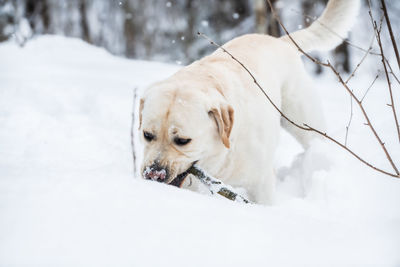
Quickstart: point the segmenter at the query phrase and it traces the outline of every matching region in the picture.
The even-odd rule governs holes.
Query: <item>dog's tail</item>
[[[290,35],[303,51],[308,52],[315,50],[324,51],[332,49],[339,45],[347,35],[348,31],[350,30],[354,23],[360,7],[360,0],[330,0],[327,5],[322,15],[308,27],[290,34]],[[288,35],[280,38],[293,44]]]

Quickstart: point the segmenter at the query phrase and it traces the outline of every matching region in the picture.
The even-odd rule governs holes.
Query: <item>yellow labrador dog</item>
[[[269,203],[273,199],[275,179],[273,168],[274,155],[277,147],[281,123],[306,149],[314,136],[301,131],[282,121],[279,114],[266,99],[243,68],[220,49],[212,54],[181,69],[170,78],[152,85],[146,89],[140,102],[140,128],[142,139],[145,145],[142,172],[144,178],[179,186],[189,187],[186,171],[195,163],[212,175],[233,186],[246,189],[250,199],[258,203]],[[223,46],[226,49],[248,67],[272,99],[283,112],[300,124],[305,123],[320,129],[325,127],[321,109],[313,91],[313,82],[305,71],[299,52],[287,36],[279,38],[257,34],[249,34],[234,39]],[[330,0],[322,16],[309,27],[290,34],[304,51],[332,49],[343,40],[337,36],[345,36],[355,20],[359,7],[359,0]],[[199,185],[190,183],[192,190],[199,190]]]

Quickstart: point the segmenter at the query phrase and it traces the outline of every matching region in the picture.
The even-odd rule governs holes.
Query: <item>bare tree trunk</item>
[[[91,43],[90,35],[89,30],[87,19],[87,15],[86,0],[80,0],[79,7],[80,15],[81,19],[82,35],[83,40],[84,40],[89,43]]]
[[[186,32],[186,37],[184,34],[183,36],[185,43],[185,57],[191,61],[195,59],[191,57],[190,49],[191,45],[194,41],[195,25],[195,16],[196,16],[195,12],[194,1],[192,0],[187,0],[186,3],[186,8],[188,16],[188,24]]]
[[[126,50],[125,54],[126,56],[131,58],[136,56],[135,49],[134,41],[135,39],[135,31],[136,33],[135,23],[133,19],[133,17],[131,13],[133,9],[132,9],[130,1],[126,1],[125,6],[125,14],[128,14],[128,17],[125,18],[124,27],[124,33],[126,44],[125,43]]]
[[[335,51],[334,49],[335,57],[335,64],[336,68],[341,69],[346,72],[348,73],[351,71],[350,68],[350,56],[349,52],[348,45],[347,43],[342,43],[340,46],[336,47]]]
[[[267,11],[266,15],[267,27],[267,33],[272,36],[278,37],[281,36],[281,32],[279,23],[278,22],[273,15],[271,10],[270,7],[266,7]],[[271,4],[273,5],[274,10],[277,10],[276,6],[277,0],[271,0]]]
[[[266,34],[267,32],[267,20],[266,22],[267,12],[266,5],[264,0],[255,0],[255,6],[254,4],[255,10],[256,28],[256,32],[262,34]]]
[[[47,0],[42,0],[41,3],[42,1],[41,11],[41,15],[43,23],[43,31],[47,33],[48,33],[50,24],[50,17],[49,13],[48,4]]]

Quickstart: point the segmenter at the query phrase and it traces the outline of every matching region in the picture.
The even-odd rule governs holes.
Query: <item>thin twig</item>
[[[310,19],[314,22],[314,21],[318,23],[329,31],[333,34],[337,36],[338,38],[342,39],[342,41],[350,46],[363,52],[365,52],[371,55],[378,56],[382,57],[381,53],[372,51],[372,50],[362,48],[362,47],[355,44],[351,42],[347,39],[342,37],[338,34],[322,23],[315,17],[313,17],[293,9],[290,10],[299,14],[300,14],[304,17]],[[386,63],[390,70],[390,74],[394,77],[396,81],[400,84],[400,80],[396,75],[393,70],[387,58],[385,56],[385,59]],[[384,14],[381,19],[382,21],[384,18]]]
[[[382,54],[378,54],[382,57],[383,57],[386,63],[390,70],[390,74],[394,77],[396,81],[400,84],[400,80],[395,74],[388,59],[383,55]],[[367,2],[369,10],[369,12],[368,10],[369,15],[372,25],[374,25],[374,19],[372,13],[372,9],[370,0],[367,1]],[[381,22],[380,27],[382,27],[382,23],[383,19],[385,16],[385,14],[383,14],[381,18]],[[374,29],[374,35],[375,33],[375,27]]]
[[[299,128],[303,130],[309,131],[310,129],[307,127],[302,126],[296,123],[284,114],[279,108],[272,100],[269,96],[259,84],[255,77],[249,69],[241,62],[228,51],[220,45],[215,42],[208,37],[208,36],[203,33],[198,32],[198,34],[206,39],[210,42],[210,44],[214,45],[219,48],[223,50],[223,52],[227,53],[232,59],[242,66],[251,77],[253,81],[261,91],[275,109],[279,112],[281,116],[287,120],[289,122]]]
[[[382,57],[381,61],[384,68],[386,80],[388,84],[388,88],[390,96],[391,104],[388,106],[390,106],[392,110],[395,123],[396,130],[397,130],[399,144],[400,142],[400,127],[399,122],[397,116],[395,105],[393,97],[392,88],[388,70],[386,64],[381,37],[381,33],[382,21],[379,28],[379,29],[373,17],[370,2],[369,4],[369,11],[371,22],[373,26],[377,42],[381,52]],[[389,18],[387,17],[386,16],[386,20],[390,22]],[[395,49],[397,50],[397,45]],[[380,1],[383,2],[384,5],[384,1]]]
[[[137,93],[137,87],[135,87],[133,91],[133,101],[132,110],[131,127],[130,132],[131,130],[131,145],[133,161],[133,168],[134,178],[136,178],[137,172],[137,162],[135,148],[135,137],[134,130],[135,120]]]
[[[390,63],[389,62],[385,57],[385,59],[386,63],[390,70],[389,74],[390,73],[392,75],[399,85],[400,85],[400,80],[395,74],[393,71],[393,70]]]
[[[400,174],[393,160],[390,155],[385,146],[385,144],[377,133],[369,118],[369,117],[363,106],[362,102],[356,97],[352,91],[348,86],[343,80],[341,76],[335,68],[329,63],[329,65],[331,69],[335,74],[338,78],[340,82],[353,98],[355,100],[363,114],[367,122],[367,124],[373,133],[375,137],[380,145],[386,156],[393,169],[399,178],[400,178]]]
[[[370,53],[370,52],[372,49],[374,41],[374,36],[372,36],[368,50],[365,51],[365,53],[362,58],[353,71],[346,80],[345,83],[347,84],[355,75],[355,74],[361,65],[365,60]]]
[[[293,39],[290,35],[286,28],[283,24],[279,17],[276,13],[270,0],[266,0],[271,9],[272,12],[275,18],[288,36],[301,53],[302,53],[313,62],[322,66],[330,68],[337,77],[344,87],[357,103],[362,112],[364,117],[367,121],[367,123],[372,132],[379,143],[387,158],[389,162],[396,174],[397,175],[391,175],[395,177],[400,177],[400,174],[397,168],[385,146],[385,144],[381,139],[377,133],[368,116],[362,104],[359,99],[355,96],[353,92],[344,81],[338,71],[329,63],[323,63],[317,60],[309,54],[305,53]],[[371,10],[370,8],[370,15],[372,18]]]
[[[392,44],[396,57],[399,69],[400,71],[400,57],[396,42],[394,36],[392,29],[391,22],[389,18],[386,6],[385,0],[381,0],[382,8],[386,22],[388,30],[389,30],[390,38],[392,42]]]
[[[216,43],[206,35],[202,33],[198,32],[198,34],[206,39],[213,45],[219,48],[225,53],[227,54],[243,68],[250,76],[255,84],[263,94],[278,113],[286,120],[291,124],[300,129],[307,131],[314,132],[324,137],[333,142],[347,151],[356,158],[363,163],[373,169],[384,174],[397,178],[400,178],[400,176],[395,166],[396,174],[391,173],[376,167],[362,158],[346,146],[327,134],[306,124],[301,125],[295,122],[284,114],[276,104],[272,100],[259,83],[255,77],[249,69],[240,61],[222,46]],[[333,66],[328,62],[327,65],[334,70]],[[350,91],[353,98],[355,98],[359,102],[355,95]],[[339,74],[340,80],[344,83]],[[366,120],[370,123],[368,118],[368,120]],[[366,115],[365,110],[364,113]]]
[[[345,145],[347,148],[347,144],[349,131],[353,117],[353,100],[350,94],[349,98],[350,96],[350,114],[348,124],[346,125],[345,140]]]
[[[288,31],[281,21],[272,4],[270,0],[266,0],[268,4],[273,15],[284,31],[285,33],[298,50],[300,52],[304,55],[310,60],[315,63],[322,66],[329,67],[329,65],[318,60],[303,50],[292,37],[289,33]]]
[[[372,87],[378,78],[379,76],[379,72],[375,77],[374,79],[368,88],[365,92],[363,96],[360,100],[362,103],[364,99],[367,95],[369,91]]]
[[[363,52],[368,52],[368,54],[379,56],[380,56],[380,53],[378,53],[371,50],[373,49],[365,49],[349,41],[348,39],[344,38],[331,29],[327,26],[318,20],[317,21],[318,18],[310,16],[304,13],[298,11],[294,9],[291,9],[291,11],[296,12],[294,13],[300,14],[304,17],[310,19],[314,22],[318,23],[319,24],[327,30],[339,38],[345,43],[354,48],[362,51]]]
[[[364,55],[353,71],[349,76],[345,82],[347,85],[351,79],[355,76],[355,74],[361,65],[365,60],[370,53],[370,52],[372,49],[373,44],[374,40],[374,35],[371,39],[370,45],[368,49],[369,50],[366,50]],[[352,122],[353,114],[353,100],[351,96],[350,97],[350,115],[348,123],[346,127],[345,140],[345,146],[347,146],[348,136],[349,130]]]

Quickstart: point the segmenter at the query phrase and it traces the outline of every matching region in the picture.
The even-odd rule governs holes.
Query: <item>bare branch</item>
[[[321,22],[315,17],[310,16],[304,13],[298,11],[294,9],[291,9],[291,11],[296,12],[294,13],[300,14],[305,18],[309,19],[319,24],[327,30],[342,40],[343,42],[352,47],[372,55],[380,56],[380,53],[378,53],[371,50],[373,49],[365,49],[349,41],[348,39],[344,38],[338,34],[330,28]]]
[[[400,129],[399,122],[397,116],[394,100],[393,98],[392,87],[390,79],[388,70],[386,64],[386,59],[384,55],[383,46],[381,40],[381,33],[382,21],[379,28],[378,27],[375,20],[373,19],[370,2],[369,3],[369,11],[371,22],[373,26],[377,42],[381,52],[381,61],[384,68],[386,79],[388,84],[388,88],[390,96],[391,104],[390,106],[392,110],[395,123],[396,130],[397,130],[399,144],[400,142]],[[386,16],[386,20],[390,22],[389,18],[387,17]],[[384,0],[381,0],[382,4],[384,5]],[[397,46],[396,45],[395,51],[397,50]],[[399,66],[400,68],[400,64],[399,62]]]
[[[206,39],[213,45],[219,48],[225,53],[227,54],[243,68],[250,76],[255,84],[267,99],[274,108],[283,118],[296,127],[303,130],[317,133],[319,135],[324,137],[338,145],[347,151],[356,158],[363,163],[373,169],[384,174],[397,178],[400,178],[400,174],[398,172],[396,167],[392,164],[392,165],[396,172],[396,174],[391,173],[381,169],[374,166],[370,163],[363,159],[346,146],[327,134],[306,124],[301,125],[295,122],[284,114],[276,104],[272,100],[258,82],[255,77],[249,69],[240,61],[222,46],[216,43],[203,33],[198,32],[198,34]],[[349,91],[352,97],[362,106],[360,102],[348,87],[346,87]],[[326,65],[336,72],[333,66],[328,62]],[[343,80],[339,74],[337,75],[343,84],[345,84]],[[389,159],[393,162],[390,157],[390,154],[386,153]],[[380,140],[374,129],[374,132],[380,142]],[[383,149],[387,152],[385,147],[383,143]],[[368,116],[367,117],[368,124],[370,124]],[[365,110],[364,115],[366,116]]]
[[[131,146],[133,161],[133,168],[134,178],[136,178],[137,172],[137,162],[135,148],[135,136],[134,132],[135,118],[137,94],[137,87],[135,87],[133,91],[133,103],[132,107],[131,130],[130,128],[131,134]]]
[[[286,28],[281,21],[279,17],[276,13],[274,9],[270,0],[266,0],[271,9],[272,12],[276,19],[290,39],[295,45],[301,53],[302,53],[313,62],[322,66],[330,68],[333,72],[338,78],[340,82],[356,102],[361,110],[365,119],[366,119],[369,127],[370,128],[385,154],[388,160],[396,174],[394,177],[400,177],[400,174],[390,155],[385,146],[385,143],[381,139],[377,133],[369,118],[369,117],[364,108],[361,101],[355,96],[353,92],[344,81],[338,71],[334,68],[332,64],[328,61],[328,63],[323,63],[317,60],[310,55],[304,52],[299,46],[293,39],[290,35]],[[372,19],[371,7],[369,11],[371,19]],[[370,8],[370,3],[368,0],[368,2]],[[384,60],[384,55],[382,55],[382,56]]]
[[[388,160],[398,177],[400,177],[400,174],[397,168],[385,146],[385,144],[377,133],[369,118],[369,117],[363,106],[361,101],[355,96],[353,92],[343,80],[341,76],[335,68],[329,63],[329,65],[331,69],[339,79],[340,82],[353,98],[355,100],[363,114],[367,122],[367,124],[373,133],[375,137],[381,146]]]
[[[351,42],[347,39],[342,37],[324,24],[319,21],[318,21],[316,17],[313,17],[293,9],[290,10],[297,13],[297,14],[301,14],[302,16],[318,23],[326,29],[335,35],[339,38],[343,40],[343,42],[354,48],[374,56],[382,56],[381,53],[372,51],[372,49],[365,49]],[[387,58],[385,58],[386,63],[390,70],[390,74],[394,77],[396,81],[400,84],[400,80],[395,74]],[[382,21],[384,18],[384,14],[381,19]]]
[[[361,65],[365,60],[370,53],[370,52],[372,49],[373,44],[374,40],[374,36],[372,36],[368,50],[365,51],[365,53],[362,58],[353,71],[350,75],[345,82],[346,84],[354,77],[356,72],[359,68]]]
[[[378,78],[379,76],[379,72],[375,77],[371,84],[365,92],[363,96],[360,101],[363,102],[364,98],[365,98],[369,91],[372,87]]]
[[[392,42],[392,44],[396,57],[399,69],[400,71],[400,57],[396,42],[394,37],[392,29],[391,22],[389,18],[386,6],[385,0],[381,0],[382,8],[386,22],[388,30],[389,30],[390,38]]]
[[[368,49],[369,50],[366,50],[364,55],[353,71],[349,76],[345,82],[346,84],[354,77],[356,72],[365,60],[370,53],[370,52],[372,49],[373,44],[374,40],[374,35],[371,39],[370,45]],[[353,116],[353,100],[351,96],[350,97],[350,115],[348,123],[346,127],[345,140],[345,146],[347,146],[348,136],[349,131],[351,124]]]
[[[348,123],[346,127],[345,140],[345,145],[347,148],[348,135],[352,120],[353,116],[353,100],[351,96],[349,96],[350,98],[350,115]]]
[[[393,70],[388,60],[385,58],[386,63],[390,70],[389,74],[390,73],[392,75],[399,85],[400,85],[400,81],[398,77],[394,74]]]
[[[309,54],[304,51],[291,36],[286,28],[281,21],[272,4],[270,0],[266,0],[270,8],[273,15],[278,22],[280,26],[281,26],[285,33],[300,52],[313,62],[322,66],[329,67],[329,65],[320,61],[313,57]]]

